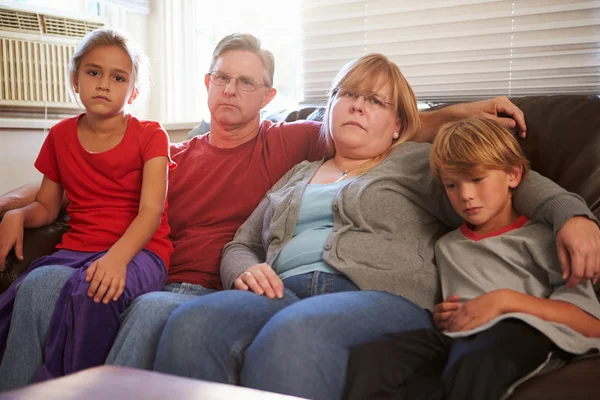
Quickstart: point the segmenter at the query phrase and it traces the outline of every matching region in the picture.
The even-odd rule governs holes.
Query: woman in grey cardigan
[[[416,102],[413,92],[396,65],[380,54],[372,54],[353,61],[340,72],[334,82],[326,112],[322,135],[330,146],[331,157],[315,163],[304,162],[291,169],[270,191],[224,250],[221,267],[223,285],[230,290],[201,297],[178,308],[171,316],[161,339],[155,365],[155,370],[213,381],[235,384],[314,399],[341,399],[349,348],[381,337],[387,333],[433,327],[430,313],[439,297],[439,282],[434,260],[434,243],[442,235],[461,223],[439,185],[430,177],[428,159],[429,145],[411,142],[419,126]],[[519,212],[534,219],[546,218],[557,230],[572,215],[593,216],[577,196],[567,193],[540,175],[531,174],[515,194],[515,205]]]

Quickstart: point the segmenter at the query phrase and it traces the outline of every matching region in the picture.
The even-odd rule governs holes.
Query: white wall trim
[[[26,118],[0,118],[0,129],[49,129],[53,126],[61,120],[28,119]]]

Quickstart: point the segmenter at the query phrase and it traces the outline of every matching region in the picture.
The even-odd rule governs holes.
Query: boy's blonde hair
[[[334,99],[338,92],[343,89],[347,90],[351,89],[363,93],[373,92],[381,88],[376,86],[380,77],[383,77],[383,85],[389,84],[391,88],[391,101],[394,105],[396,114],[400,121],[399,138],[394,140],[390,148],[356,173],[361,173],[373,167],[386,158],[395,146],[414,139],[420,127],[420,119],[415,95],[411,87],[397,65],[381,54],[373,53],[358,58],[348,63],[337,75],[332,84],[329,94],[329,99],[325,110],[321,132],[321,137],[326,143],[328,150],[328,156],[334,156],[336,151],[334,142],[331,136],[331,129],[329,125],[329,117]]]
[[[150,84],[150,68],[148,58],[133,39],[123,32],[110,28],[103,27],[95,30],[87,34],[78,45],[70,59],[68,69],[70,90],[75,99],[77,99],[74,88],[75,79],[79,71],[83,57],[95,48],[101,46],[116,46],[124,50],[130,58],[132,63],[132,72],[133,86],[138,96],[144,95]]]
[[[433,143],[430,153],[430,168],[433,176],[440,181],[442,171],[471,174],[488,169],[502,170],[509,173],[516,167],[522,167],[522,175],[521,180],[525,178],[529,170],[529,163],[513,134],[506,128],[491,119],[477,118],[470,118],[444,124],[440,129]]]
[[[209,69],[209,72],[213,72],[214,65],[219,57],[226,52],[237,50],[250,52],[256,54],[261,60],[265,70],[265,85],[270,88],[273,86],[275,63],[274,56],[270,51],[262,48],[261,45],[261,41],[256,37],[247,33],[235,33],[226,36],[222,39],[219,42],[215,47]]]

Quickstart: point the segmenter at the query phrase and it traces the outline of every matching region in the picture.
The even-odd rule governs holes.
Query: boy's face
[[[509,225],[513,222],[514,213],[512,207],[511,190],[517,187],[521,178],[521,168],[519,167],[508,173],[502,170],[490,169],[484,169],[462,173],[443,171],[441,175],[442,181],[449,199],[457,213],[470,224],[475,226],[475,230],[481,234],[485,234]]]

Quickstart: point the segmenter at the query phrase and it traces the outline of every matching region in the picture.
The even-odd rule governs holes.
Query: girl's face
[[[73,82],[76,94],[78,93],[87,113],[105,117],[111,117],[122,112],[127,104],[131,104],[137,95],[138,91],[134,90],[133,67],[131,59],[125,50],[117,46],[99,46],[94,48],[83,57],[77,74]]]
[[[341,88],[336,94],[331,106],[330,119],[331,134],[336,147],[336,152],[343,156],[358,159],[368,159],[373,158],[385,152],[393,143],[394,133],[400,131],[400,122],[394,105],[394,101],[391,97],[392,90],[390,84],[382,85],[383,78],[379,78],[373,90],[368,93],[359,93],[351,88]]]

